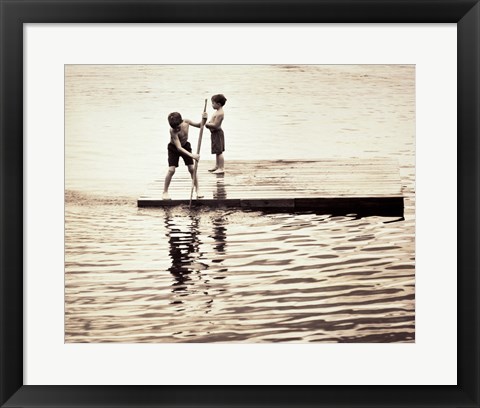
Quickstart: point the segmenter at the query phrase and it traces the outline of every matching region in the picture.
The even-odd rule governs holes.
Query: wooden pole
[[[190,199],[189,208],[191,208],[193,194],[198,165],[198,160],[195,160],[194,167],[194,169],[192,177],[192,183]],[[199,135],[199,138],[197,148],[197,155],[199,155],[200,154],[202,138],[204,126],[203,119],[203,117],[202,117]],[[208,99],[205,99],[205,103],[204,108],[202,115],[206,112],[207,103]]]

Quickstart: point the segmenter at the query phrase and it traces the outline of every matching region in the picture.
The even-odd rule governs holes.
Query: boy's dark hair
[[[181,114],[177,112],[173,112],[168,115],[168,121],[170,125],[173,129],[177,129],[183,121]]]
[[[211,99],[212,101],[218,103],[222,106],[224,106],[227,100],[223,94],[215,94],[217,95],[213,95]]]

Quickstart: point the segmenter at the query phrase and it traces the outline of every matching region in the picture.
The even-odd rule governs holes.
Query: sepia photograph
[[[415,209],[416,65],[70,65],[64,65],[65,107],[65,242],[64,343],[415,343]]]

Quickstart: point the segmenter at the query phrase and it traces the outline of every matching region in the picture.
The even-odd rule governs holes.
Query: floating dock
[[[370,159],[348,159],[238,161],[226,161],[225,174],[212,174],[207,171],[215,165],[213,161],[200,161],[198,168],[199,185],[204,198],[192,200],[192,206],[233,207],[248,209],[279,209],[287,211],[309,210],[327,214],[346,214],[396,216],[403,217],[404,207],[398,163],[392,160],[374,158]],[[172,180],[169,190],[170,200],[162,200],[164,178],[155,180],[138,200],[138,207],[165,207],[189,204],[192,182],[187,167],[181,162]]]

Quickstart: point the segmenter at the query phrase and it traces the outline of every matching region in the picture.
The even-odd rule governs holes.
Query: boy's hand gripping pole
[[[195,160],[194,166],[194,170],[192,176],[192,182],[191,193],[190,197],[189,208],[191,208],[193,194],[195,183],[196,176],[198,165],[198,160]],[[204,126],[203,119],[203,114],[202,115],[202,119],[200,128],[199,137],[197,148],[197,155],[199,155],[200,154],[202,138]],[[206,111],[207,103],[208,99],[205,99],[205,103],[203,113],[205,113]]]

